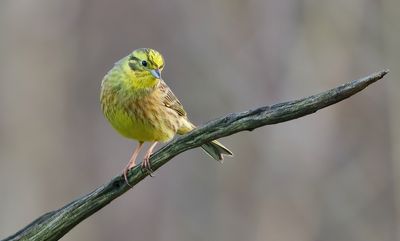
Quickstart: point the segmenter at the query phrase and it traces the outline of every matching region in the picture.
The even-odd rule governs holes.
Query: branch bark
[[[152,169],[156,170],[180,153],[199,146],[206,142],[246,130],[251,131],[262,126],[279,123],[299,118],[341,101],[355,94],[385,76],[389,70],[383,70],[360,79],[355,80],[324,92],[301,99],[258,108],[256,109],[238,113],[233,113],[210,122],[202,126],[183,136],[178,137],[166,145],[154,154],[151,158]],[[115,177],[110,181],[82,197],[78,198],[61,208],[47,213],[38,218],[15,234],[2,241],[21,240],[58,240],[79,223],[130,189],[130,188],[125,182],[123,177],[120,175]],[[142,171],[140,167],[135,167],[128,173],[128,178],[132,186],[136,185],[149,174]]]

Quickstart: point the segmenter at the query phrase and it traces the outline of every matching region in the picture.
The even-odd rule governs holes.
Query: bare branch
[[[323,108],[341,101],[355,94],[385,76],[389,70],[384,70],[360,79],[352,81],[327,91],[301,99],[258,108],[253,110],[237,113],[233,113],[210,122],[203,126],[198,128],[187,134],[179,137],[166,145],[154,154],[151,158],[152,169],[156,170],[180,153],[199,146],[209,141],[243,131],[248,130],[250,131],[265,125],[270,125],[296,119],[315,112]],[[88,194],[73,201],[60,209],[47,213],[43,215],[15,234],[2,241],[21,240],[58,240],[79,223],[130,189],[130,188],[125,182],[123,177],[119,175],[107,183]],[[129,172],[128,177],[130,184],[135,185],[146,177],[149,174],[142,171],[140,167],[135,167]]]

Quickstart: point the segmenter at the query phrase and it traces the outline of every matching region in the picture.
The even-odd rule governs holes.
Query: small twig
[[[233,113],[208,123],[183,136],[178,137],[151,156],[151,163],[153,170],[156,170],[166,163],[172,158],[182,152],[199,146],[209,141],[233,134],[239,132],[247,130],[253,130],[259,127],[283,122],[301,117],[315,112],[323,108],[341,101],[355,94],[380,79],[388,73],[388,70],[384,70],[360,79],[352,81],[330,90],[311,96],[301,99],[263,107],[239,113]],[[15,234],[2,241],[21,240],[58,240],[79,223],[130,189],[131,187],[127,185],[122,175],[115,177],[108,183],[100,187],[88,194],[73,201],[60,209],[47,213],[43,215]],[[131,170],[128,175],[129,182],[133,186],[145,178],[149,174],[146,172],[142,172],[140,165]]]

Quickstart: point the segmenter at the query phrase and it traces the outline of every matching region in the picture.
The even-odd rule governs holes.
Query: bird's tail
[[[214,159],[222,162],[224,158],[224,155],[232,156],[233,154],[229,149],[224,146],[219,142],[215,140],[208,143],[201,145],[202,149]]]

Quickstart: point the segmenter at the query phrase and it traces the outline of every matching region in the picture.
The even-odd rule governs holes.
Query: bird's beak
[[[150,71],[153,76],[158,79],[162,78],[161,77],[161,70],[159,69],[154,69]]]

